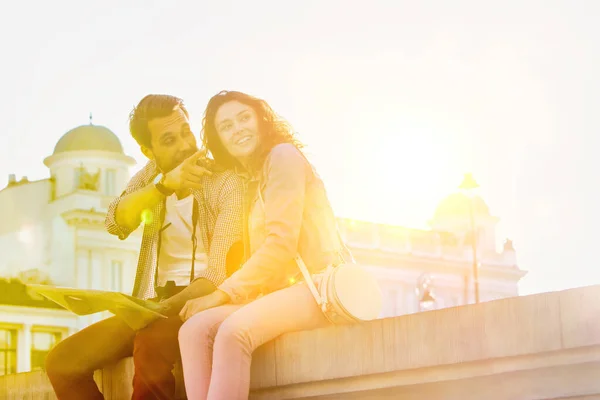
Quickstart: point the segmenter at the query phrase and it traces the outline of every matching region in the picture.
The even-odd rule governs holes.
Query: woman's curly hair
[[[225,168],[234,168],[240,164],[225,148],[219,137],[215,124],[216,113],[223,104],[232,101],[237,101],[251,107],[257,114],[260,139],[259,147],[253,157],[252,164],[253,168],[257,169],[261,167],[266,157],[274,146],[284,143],[290,143],[300,150],[304,146],[296,137],[291,125],[285,120],[276,114],[266,101],[241,92],[233,91],[221,91],[210,99],[205,111],[202,123],[203,133],[203,144],[212,155],[217,164]]]

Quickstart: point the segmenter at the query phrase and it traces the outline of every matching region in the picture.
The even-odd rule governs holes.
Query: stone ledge
[[[403,400],[422,399],[454,399],[458,400],[505,399],[548,399],[565,396],[598,394],[600,399],[600,346],[592,348],[585,348],[533,355],[496,359],[407,370],[322,381],[308,382],[253,391],[251,399],[255,400],[288,399],[392,399],[399,398]]]
[[[519,297],[380,320],[357,326],[337,326],[313,331],[288,334],[259,348],[255,353],[252,368],[251,398],[260,400],[288,398],[341,399],[367,398],[440,399],[526,399],[579,398],[600,395],[600,285],[564,291]],[[40,371],[0,377],[0,398],[54,398],[46,377]],[[123,361],[98,373],[96,377],[107,399],[127,399],[131,390],[132,365],[130,360]]]

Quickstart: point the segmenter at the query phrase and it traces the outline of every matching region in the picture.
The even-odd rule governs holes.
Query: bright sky
[[[298,130],[327,185],[337,215],[423,228],[441,198],[455,190],[465,171],[472,171],[493,214],[502,218],[497,235],[514,239],[520,267],[530,272],[520,285],[522,294],[600,283],[595,228],[600,222],[599,164],[600,54],[600,27],[593,28],[600,15],[600,1],[407,1],[401,0],[352,2],[340,0],[168,1],[126,0],[33,2],[13,2],[0,15],[0,43],[2,50],[0,113],[3,134],[0,149],[0,188],[5,186],[9,172],[35,179],[48,177],[42,159],[51,153],[58,138],[69,129],[87,123],[90,110],[95,124],[105,125],[118,134],[127,152],[141,163],[144,159],[127,130],[127,113],[146,93],[169,93],[184,98],[192,115],[193,128],[199,132],[202,111],[210,96],[222,89],[243,90],[264,98]]]

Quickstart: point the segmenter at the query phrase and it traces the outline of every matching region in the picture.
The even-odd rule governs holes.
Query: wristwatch
[[[155,178],[153,182],[155,186],[155,187],[159,192],[165,196],[169,196],[173,194],[174,190],[167,188],[163,183],[164,179],[164,175],[160,172]]]

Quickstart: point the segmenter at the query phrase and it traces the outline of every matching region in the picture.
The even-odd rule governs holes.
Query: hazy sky
[[[143,158],[127,129],[127,112],[147,93],[170,93],[186,99],[195,132],[199,132],[203,108],[210,96],[222,89],[244,90],[264,98],[295,126],[327,185],[337,215],[419,227],[431,217],[438,202],[457,187],[464,171],[472,171],[493,214],[501,218],[498,235],[514,239],[520,267],[531,272],[521,283],[521,294],[599,283],[596,227],[600,225],[600,193],[596,186],[599,180],[600,28],[593,26],[600,18],[600,1],[361,1],[249,1],[24,1],[5,6],[0,14],[0,42],[3,58],[0,77],[0,119],[3,133],[0,148],[0,188],[5,186],[9,172],[39,180],[49,175],[41,160],[51,153],[56,142],[68,129],[87,123],[90,110],[95,124],[108,126],[120,137],[126,152],[142,163]]]

